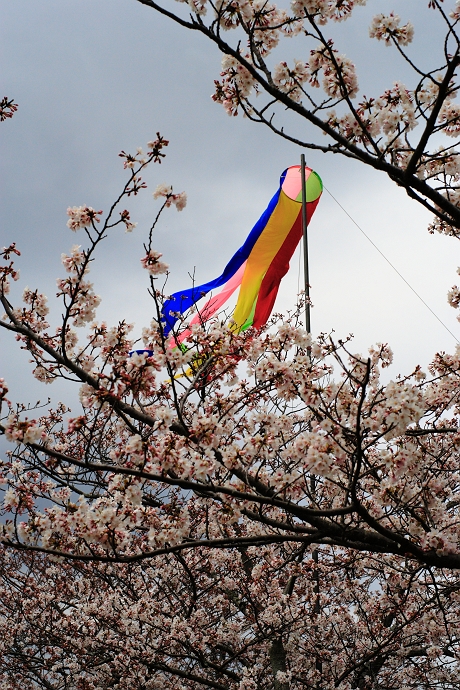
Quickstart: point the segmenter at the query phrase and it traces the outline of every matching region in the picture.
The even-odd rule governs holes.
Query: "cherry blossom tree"
[[[398,51],[404,71],[411,70],[413,83],[406,85],[396,74],[384,93],[365,95],[360,92],[356,70],[352,58],[345,55],[328,34],[328,24],[350,20],[367,0],[292,0],[288,8],[280,8],[269,0],[182,0],[182,9],[172,2],[161,3],[156,0],[137,0],[142,4],[168,17],[184,28],[200,33],[215,44],[223,55],[220,79],[215,81],[214,101],[222,104],[229,115],[243,113],[254,122],[262,123],[278,135],[305,148],[339,154],[363,163],[385,173],[411,197],[435,214],[430,230],[458,236],[460,227],[459,186],[460,164],[454,139],[460,135],[460,106],[456,100],[459,86],[457,73],[460,60],[460,46],[458,28],[460,5],[458,1],[428,0],[420,3],[419,11],[436,31],[445,33],[437,46],[430,36],[429,49],[433,60],[429,69],[425,68],[426,52],[419,64],[409,49],[415,32],[412,23],[389,11],[386,3],[380,3],[385,12],[375,16],[369,29],[369,35],[386,46]],[[286,39],[295,42],[297,53],[302,59],[280,60]],[[286,109],[297,116],[297,127],[294,120],[282,117]],[[371,60],[376,69],[383,56],[377,52]]]
[[[179,347],[179,336],[188,326],[185,318],[172,336],[165,337],[162,318],[163,293],[159,282],[168,270],[160,254],[153,249],[153,230],[167,206],[183,209],[186,197],[161,184],[153,195],[164,200],[145,241],[141,266],[147,271],[156,317],[143,330],[143,349],[130,338],[131,326],[124,320],[111,327],[95,318],[100,300],[87,276],[100,246],[120,226],[131,232],[135,226],[124,206],[125,199],[147,187],[139,173],[152,162],[160,162],[167,143],[160,135],[148,145],[148,153],[121,154],[130,178],[106,215],[87,206],[68,208],[68,228],[86,236],[86,247],[76,245],[61,259],[67,275],[56,282],[63,315],[57,327],[49,325],[47,298],[38,290],[24,289],[22,306],[13,306],[8,297],[11,281],[19,278],[14,259],[20,253],[14,244],[2,250],[1,300],[5,313],[0,323],[30,353],[34,377],[48,385],[59,377],[79,385],[80,412],[75,416],[62,403],[32,417],[25,404],[9,403],[7,384],[2,378],[2,433],[13,446],[0,468],[4,488],[2,542],[13,548],[35,550],[85,561],[132,562],[202,546],[225,548],[268,544],[329,545],[411,558],[428,566],[459,568],[458,493],[458,377],[460,355],[437,354],[427,375],[419,369],[383,386],[379,372],[392,361],[390,346],[380,343],[364,355],[353,353],[350,343],[322,335],[315,340],[301,328],[298,312],[275,318],[264,330],[238,333],[223,320],[193,326]],[[456,306],[458,290],[452,290],[451,303]]]
[[[54,563],[38,554],[3,552],[0,573],[1,687],[14,690],[73,688],[182,689],[212,688],[232,690],[325,688],[448,689],[458,688],[458,579],[450,572],[435,573],[395,557],[362,556],[336,548],[321,549],[316,560],[303,547],[279,545],[222,550],[202,548],[132,565]]]
[[[107,212],[84,205],[69,207],[67,227],[82,238],[62,259],[65,275],[57,280],[58,320],[41,290],[25,288],[20,304],[13,304],[12,282],[19,281],[19,251],[14,242],[0,252],[1,325],[30,356],[35,378],[47,385],[60,378],[79,390],[79,410],[71,410],[63,403],[33,406],[8,400],[8,382],[0,380],[0,432],[9,445],[0,462],[2,500],[0,596],[2,671],[0,688],[96,689],[105,688],[226,688],[237,690],[321,688],[454,688],[458,674],[458,571],[460,567],[459,497],[459,354],[438,353],[426,373],[419,368],[384,385],[380,374],[392,361],[390,346],[378,343],[363,354],[353,352],[351,340],[335,340],[324,333],[314,340],[301,325],[302,302],[294,312],[274,318],[264,329],[238,333],[224,314],[188,329],[188,314],[166,337],[162,317],[168,267],[154,247],[154,232],[164,213],[185,208],[186,196],[161,183],[152,193],[160,209],[146,233],[140,264],[145,271],[154,317],[144,328],[140,344],[131,335],[132,327],[124,318],[112,326],[96,318],[100,300],[88,275],[98,265],[100,249],[121,229],[131,233],[137,228],[126,206],[130,197],[145,191],[144,170],[164,157],[168,142],[159,134],[142,152],[120,154],[129,179]],[[452,306],[458,307],[460,290],[448,293]]]
[[[143,331],[143,350],[129,338],[131,327],[124,319],[112,328],[95,320],[100,300],[87,276],[101,244],[118,225],[130,232],[135,226],[121,202],[146,187],[139,173],[152,162],[160,162],[166,142],[160,135],[148,145],[148,153],[120,154],[130,177],[106,216],[87,206],[68,208],[68,228],[85,234],[87,248],[76,245],[61,260],[68,276],[58,279],[58,298],[62,300],[62,321],[54,329],[48,322],[47,298],[37,290],[24,289],[22,306],[13,306],[8,299],[10,283],[19,277],[13,258],[20,253],[14,244],[2,250],[1,299],[5,313],[0,325],[13,333],[32,358],[35,378],[47,384],[60,377],[80,384],[80,414],[73,417],[62,403],[31,420],[25,405],[14,406],[7,399],[7,386],[2,378],[1,398],[6,415],[0,430],[15,446],[1,467],[5,487],[3,510],[9,516],[1,530],[4,544],[87,560],[131,562],[196,546],[228,546],[278,543],[327,544],[410,557],[428,565],[459,568],[457,515],[458,375],[460,355],[437,354],[428,377],[420,370],[383,386],[379,371],[391,362],[392,354],[387,344],[374,347],[365,356],[351,352],[349,343],[321,336],[315,342],[300,326],[298,312],[272,321],[273,328],[237,333],[220,321],[193,326],[182,347],[176,338],[185,324],[171,338],[165,338],[161,313],[163,295],[157,284],[168,268],[152,245],[154,227],[167,206],[183,209],[186,197],[161,184],[153,194],[164,201],[149,233],[141,263],[148,273],[156,317]],[[86,327],[80,338],[76,329]]]

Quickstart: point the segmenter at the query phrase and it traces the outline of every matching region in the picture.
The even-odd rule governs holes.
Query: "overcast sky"
[[[170,292],[190,285],[189,273],[195,270],[196,281],[203,282],[218,275],[265,208],[276,189],[281,170],[299,162],[301,150],[241,117],[231,118],[209,98],[219,74],[221,56],[205,38],[187,32],[133,0],[0,0],[2,19],[2,92],[19,103],[18,114],[1,125],[1,245],[16,241],[21,251],[21,291],[26,284],[54,297],[56,278],[63,274],[59,255],[83,240],[66,229],[66,207],[85,204],[106,210],[124,183],[124,172],[117,152],[143,146],[159,131],[171,141],[164,164],[151,167],[145,178],[151,189],[129,206],[139,227],[129,236],[120,229],[107,241],[91,274],[103,299],[98,315],[112,324],[124,318],[135,322],[137,334],[149,322],[152,310],[146,290],[147,278],[139,263],[146,233],[157,208],[150,192],[162,181],[188,193],[188,206],[181,214],[170,208],[157,232],[155,244],[171,267]],[[455,341],[378,254],[329,195],[325,192],[310,227],[310,255],[314,333],[335,330],[337,337],[355,334],[354,351],[364,351],[376,341],[389,342],[396,353],[392,374],[405,373],[418,362],[425,366],[437,350],[453,351]],[[385,177],[349,160],[308,152],[306,163],[319,172],[326,186],[455,335],[459,334],[455,311],[446,304],[446,292],[457,279],[458,241],[428,234],[429,215]],[[354,19],[330,28],[341,49],[357,62],[360,85],[364,94],[378,96],[396,80],[407,77],[394,51],[368,39],[368,28],[373,14],[394,9],[416,25],[415,54],[425,63],[436,51],[437,30],[426,0],[369,0],[367,8],[358,8]],[[26,399],[54,393],[50,387],[26,383],[30,366],[10,335],[0,331],[0,373],[13,385],[14,397]],[[299,283],[299,263],[297,255],[279,293],[276,311],[293,308]],[[300,43],[290,42],[286,55],[307,59],[308,55]]]

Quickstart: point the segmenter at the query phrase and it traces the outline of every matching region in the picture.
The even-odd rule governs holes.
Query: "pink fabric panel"
[[[235,291],[240,286],[246,266],[246,261],[223,287],[221,291],[207,301],[203,308],[198,311],[190,322],[189,326],[199,323],[206,323],[220,308]],[[188,328],[176,338],[171,338],[169,345],[170,348],[176,347],[178,343],[182,342],[191,334],[191,329]]]

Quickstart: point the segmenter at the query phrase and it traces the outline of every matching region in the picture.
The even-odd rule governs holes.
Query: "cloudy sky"
[[[274,193],[282,169],[299,162],[301,150],[241,117],[231,118],[209,98],[220,69],[220,54],[203,36],[191,34],[133,0],[1,0],[2,91],[20,104],[16,116],[1,125],[1,245],[16,241],[21,251],[21,291],[26,284],[54,297],[56,278],[63,274],[59,256],[80,240],[66,228],[66,207],[84,204],[106,210],[123,184],[124,174],[117,152],[143,146],[159,131],[171,141],[165,163],[150,168],[145,178],[151,189],[129,206],[139,227],[129,236],[119,229],[107,240],[91,274],[103,300],[98,315],[112,324],[123,318],[136,323],[136,333],[150,320],[152,309],[146,290],[146,275],[139,266],[143,241],[157,207],[149,192],[162,181],[188,193],[188,206],[181,214],[170,208],[158,229],[155,244],[171,267],[170,292],[190,285],[189,273],[194,271],[199,282],[215,277],[244,239]],[[326,192],[310,227],[310,254],[314,333],[335,330],[337,337],[355,334],[354,351],[364,351],[376,341],[389,342],[396,353],[392,375],[406,372],[418,362],[425,366],[437,350],[453,351],[455,340],[412,293]],[[326,186],[453,333],[460,337],[455,312],[447,304],[445,295],[456,279],[458,243],[452,239],[427,234],[428,214],[383,176],[348,160],[310,152],[306,162],[320,174]],[[414,54],[426,66],[435,55],[440,34],[425,0],[369,0],[367,8],[359,8],[352,20],[326,30],[338,40],[338,48],[356,61],[363,94],[378,96],[396,80],[409,78],[394,51],[367,38],[372,14],[394,10],[415,24]],[[15,398],[32,398],[53,393],[36,382],[25,384],[30,366],[10,335],[0,331],[0,374],[11,383]],[[292,309],[301,280],[297,255],[281,288],[276,310]],[[307,47],[291,41],[285,55],[307,59]]]

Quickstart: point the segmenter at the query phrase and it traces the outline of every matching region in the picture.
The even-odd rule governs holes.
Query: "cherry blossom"
[[[0,122],[2,122],[13,117],[14,113],[18,110],[18,106],[13,99],[8,99],[7,97],[3,97],[0,101]]]
[[[138,224],[136,223],[131,222],[129,211],[125,209],[125,210],[120,213],[121,219],[125,225],[126,232],[132,232]]]
[[[380,14],[374,17],[372,24],[369,30],[369,34],[371,38],[377,38],[377,40],[383,40],[387,46],[393,41],[403,46],[407,46],[412,41],[414,33],[414,26],[409,22],[400,27],[400,17],[391,12],[389,15]]]
[[[169,186],[163,183],[163,184],[158,185],[153,193],[153,198],[156,199],[163,197],[166,199],[165,203],[165,207],[169,207],[173,204],[179,212],[185,208],[187,200],[187,196],[185,192],[182,192],[178,194],[173,193],[172,186]]]
[[[68,219],[67,226],[74,231],[78,230],[80,228],[84,228],[89,226],[96,222],[100,222],[100,218],[98,218],[102,213],[102,211],[96,211],[90,207],[86,206],[82,206],[78,207],[69,207],[67,210]]]
[[[154,276],[166,273],[168,268],[168,265],[160,260],[162,254],[153,250],[151,250],[146,256],[141,259],[141,263],[144,268],[148,271],[150,275]]]
[[[289,94],[292,99],[295,100],[300,101],[302,94],[301,90],[299,87],[310,78],[310,72],[306,64],[296,60],[293,69],[290,69],[286,63],[281,63],[275,67],[273,74],[273,80],[277,87]]]

